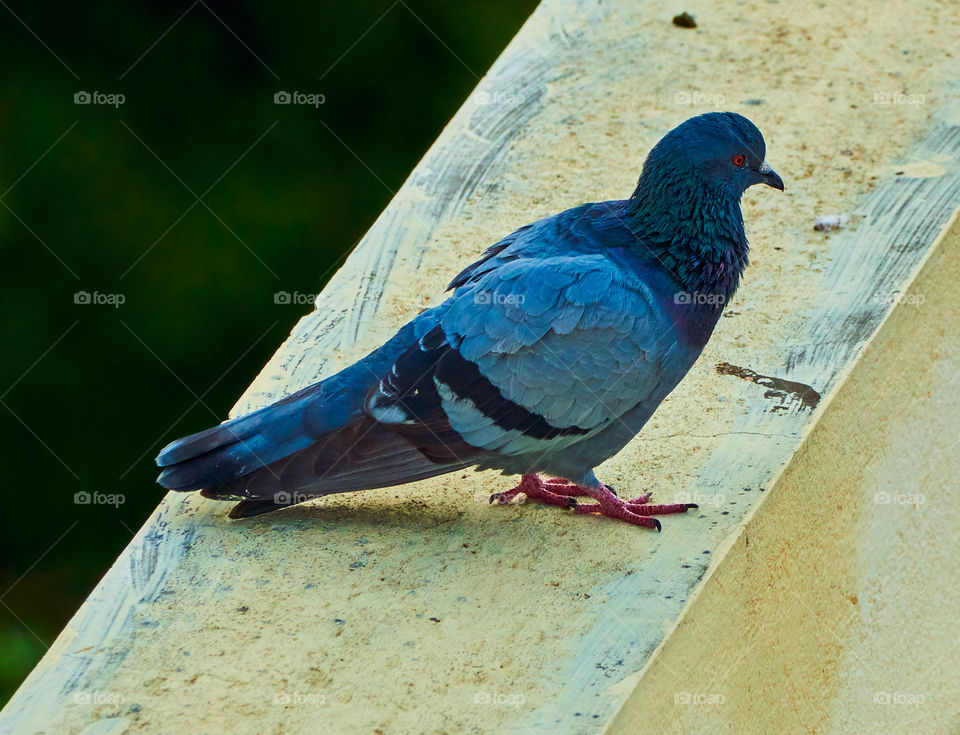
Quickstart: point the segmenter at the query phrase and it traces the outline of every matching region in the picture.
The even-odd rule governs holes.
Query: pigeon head
[[[765,144],[762,134],[750,120],[736,113],[724,112],[720,113],[708,113],[689,119],[668,133],[652,150],[644,166],[644,174],[668,177],[675,184],[686,183],[695,188],[721,189],[727,194],[739,198],[748,187],[761,183],[783,190],[783,181],[765,161]]]
[[[645,250],[655,254],[663,266],[689,290],[701,290],[723,295],[726,300],[733,294],[748,260],[748,249],[740,206],[741,195],[749,187],[760,182],[783,191],[783,181],[765,161],[765,142],[758,128],[744,116],[730,112],[713,112],[689,119],[666,134],[649,153],[633,195],[624,204],[624,214],[629,227]]]

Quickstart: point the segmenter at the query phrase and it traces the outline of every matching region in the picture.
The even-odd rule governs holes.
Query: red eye
[[[740,167],[744,166],[746,160],[745,155],[741,154],[733,156],[732,162],[735,166]]]

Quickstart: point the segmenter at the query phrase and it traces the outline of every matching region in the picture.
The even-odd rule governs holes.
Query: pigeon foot
[[[621,520],[634,525],[661,530],[661,522],[652,516],[680,513],[699,507],[694,503],[649,504],[651,494],[647,493],[630,500],[621,500],[612,489],[602,484],[597,487],[581,486],[559,479],[544,479],[534,474],[522,475],[521,482],[514,488],[505,492],[492,494],[489,503],[507,504],[523,493],[527,499],[571,509],[577,514],[600,515]],[[585,496],[593,498],[597,503],[580,504],[576,498]]]
[[[489,503],[507,504],[515,500],[517,496],[523,494],[529,500],[536,500],[542,503],[570,508],[576,505],[575,497],[587,495],[586,489],[570,483],[562,479],[545,479],[535,474],[522,475],[519,485],[510,490],[493,494],[490,498]]]

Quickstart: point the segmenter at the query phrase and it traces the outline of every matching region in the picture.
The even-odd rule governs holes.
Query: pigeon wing
[[[594,434],[652,394],[661,382],[665,355],[676,340],[675,329],[658,304],[657,297],[636,274],[627,271],[599,252],[594,254],[513,259],[459,287],[452,297],[439,324],[403,355],[367,399],[367,412],[379,421],[393,424],[398,432],[418,436],[417,443],[437,446],[425,451],[462,455],[467,447],[508,455],[556,450]]]

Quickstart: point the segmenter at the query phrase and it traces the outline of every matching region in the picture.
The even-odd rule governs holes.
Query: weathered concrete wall
[[[958,633],[960,558],[960,336],[960,220],[950,230],[876,337],[755,515],[747,523],[672,635],[654,658],[608,732],[646,732],[645,723],[658,722],[660,732],[960,733],[960,637]]]
[[[829,558],[852,601],[816,600],[830,619],[847,604],[849,620],[879,608],[858,590],[862,550],[854,539],[803,533],[791,510],[808,502],[811,523],[830,508],[839,527],[864,503],[842,505],[823,492],[844,470],[832,464],[797,477],[798,492],[776,479],[795,456],[892,306],[891,295],[910,282],[960,201],[960,115],[950,85],[958,67],[948,51],[960,24],[954,5],[852,2],[836,7],[760,2],[687,5],[701,23],[695,32],[676,28],[658,3],[547,0],[533,16],[441,137],[235,409],[242,413],[327,375],[382,341],[402,322],[436,299],[450,276],[491,242],[525,222],[587,200],[621,198],[630,192],[645,153],[665,131],[687,117],[717,107],[745,112],[766,132],[769,160],[785,178],[788,192],[750,190],[743,202],[754,263],[701,361],[637,440],[599,471],[613,485],[671,500],[680,492],[701,501],[701,512],[665,520],[663,534],[541,507],[490,507],[485,498],[507,483],[493,474],[459,473],[410,486],[335,497],[238,524],[226,520],[227,506],[192,496],[167,496],[0,716],[0,732],[318,732],[600,732],[621,709],[618,722],[657,732],[706,712],[674,708],[673,693],[694,685],[661,678],[671,656],[709,672],[725,656],[746,681],[803,696],[808,681],[849,685],[859,650],[838,647],[815,679],[806,661],[802,682],[783,666],[792,653],[772,646],[760,663],[724,632],[742,618],[763,633],[787,619],[811,636],[825,635],[789,592],[800,585],[793,558],[812,559],[804,574],[817,574],[816,544],[850,548]],[[702,612],[725,568],[752,559],[753,574],[794,580],[769,606],[760,595],[745,600],[725,616]],[[631,695],[654,651],[662,646],[649,671],[657,717],[645,720]],[[784,543],[747,548],[744,524],[798,529]],[[729,695],[729,727],[752,725],[768,717]],[[816,215],[851,212],[850,226],[829,235],[811,230]],[[858,716],[835,699],[822,699],[824,724]],[[696,620],[711,622],[706,639],[676,643]],[[749,380],[749,371],[799,385],[778,390]],[[843,441],[864,448],[870,429],[848,426]],[[888,466],[878,462],[870,468],[885,483]]]

